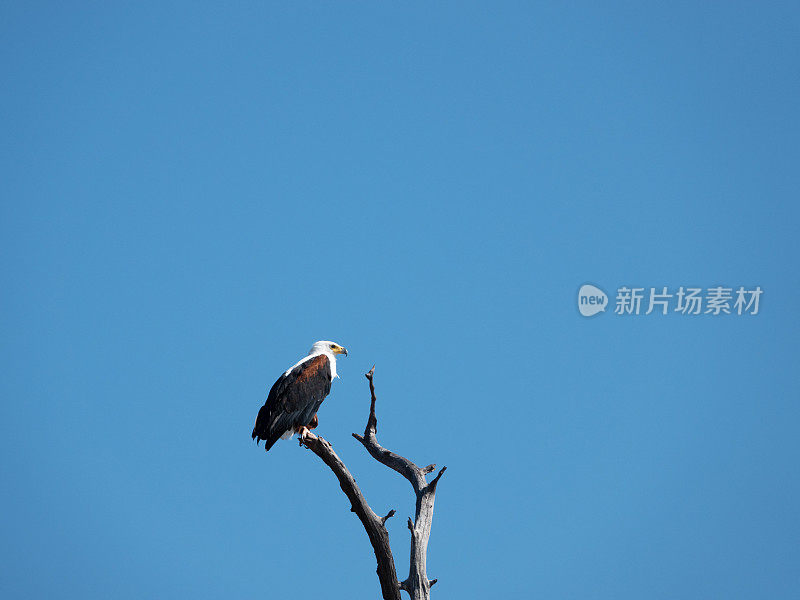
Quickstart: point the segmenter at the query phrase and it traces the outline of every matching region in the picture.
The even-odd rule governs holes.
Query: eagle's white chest
[[[336,358],[334,354],[326,352],[326,356],[328,356],[330,362],[331,378],[332,380],[338,377],[336,369]]]

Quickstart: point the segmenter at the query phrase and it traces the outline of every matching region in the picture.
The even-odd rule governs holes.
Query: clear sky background
[[[267,454],[249,439],[253,421],[273,381],[318,339],[333,339],[351,350],[320,414],[320,430],[350,467],[376,512],[399,511],[388,524],[400,576],[407,572],[412,491],[405,480],[371,460],[349,433],[363,430],[369,405],[365,372],[376,363],[380,441],[418,462],[448,465],[439,490],[427,565],[439,598],[656,599],[794,599],[800,586],[800,386],[798,382],[800,11],[795,3],[331,3],[10,3],[0,8],[2,252],[0,460],[0,594],[5,598],[281,598],[305,593],[332,599],[379,597],[369,541],[330,472],[311,452],[284,441]],[[576,289],[588,280],[613,295],[619,286],[762,286],[760,315],[579,316]]]

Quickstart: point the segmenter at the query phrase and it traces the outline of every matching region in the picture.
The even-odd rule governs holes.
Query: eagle
[[[330,391],[333,378],[338,377],[336,369],[336,356],[342,354],[347,356],[347,349],[338,344],[330,341],[316,341],[307,356],[299,361],[280,376],[271,388],[266,401],[258,413],[252,435],[257,444],[264,439],[266,452],[280,439],[287,439],[297,432],[303,440],[308,432],[318,426],[317,412]]]

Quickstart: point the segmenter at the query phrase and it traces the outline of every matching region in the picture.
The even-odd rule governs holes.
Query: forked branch
[[[384,600],[399,600],[401,588],[408,592],[412,600],[427,600],[430,596],[430,589],[437,580],[428,580],[426,572],[426,556],[431,527],[436,489],[439,480],[447,468],[443,467],[429,484],[425,477],[435,469],[434,464],[421,468],[406,458],[384,448],[377,441],[376,397],[373,379],[374,365],[366,376],[369,382],[371,400],[368,421],[363,435],[352,434],[361,443],[373,458],[402,475],[411,483],[416,497],[415,517],[413,521],[409,518],[408,525],[411,535],[411,546],[409,575],[403,582],[398,581],[393,557],[385,524],[395,513],[393,509],[384,517],[379,517],[370,507],[349,471],[333,450],[332,446],[325,439],[308,433],[300,442],[314,452],[335,474],[343,491],[351,503],[351,510],[356,513],[365,529],[372,545],[377,561],[377,571]]]
[[[388,450],[380,445],[377,440],[376,397],[373,378],[374,367],[366,374],[369,384],[371,399],[368,421],[363,435],[353,434],[356,439],[363,444],[371,456],[386,466],[398,472],[410,482],[416,496],[415,516],[413,523],[410,518],[408,523],[411,533],[411,543],[409,575],[399,586],[407,591],[413,600],[427,600],[430,595],[430,589],[433,584],[428,580],[426,566],[427,547],[430,535],[437,484],[447,468],[443,467],[429,484],[425,477],[435,469],[435,463],[421,468],[408,459]]]
[[[384,600],[400,600],[401,596],[393,556],[391,551],[388,533],[385,527],[385,521],[395,513],[392,509],[385,518],[380,517],[372,510],[354,479],[329,442],[321,437],[308,433],[301,443],[314,452],[331,469],[338,479],[342,490],[350,501],[351,505],[351,511],[356,513],[367,533],[377,561],[377,574],[379,579]]]

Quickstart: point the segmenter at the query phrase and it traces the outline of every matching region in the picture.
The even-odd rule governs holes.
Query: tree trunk
[[[352,434],[377,461],[398,472],[410,482],[416,497],[415,520],[408,519],[408,527],[411,533],[409,576],[402,583],[398,580],[385,522],[396,513],[393,509],[384,517],[379,517],[370,507],[354,479],[328,441],[309,432],[301,439],[301,443],[314,452],[335,474],[343,491],[351,503],[351,511],[356,513],[366,531],[372,545],[377,561],[377,571],[384,600],[400,600],[400,589],[407,591],[412,600],[426,600],[430,598],[430,590],[437,580],[428,580],[426,566],[427,545],[430,535],[437,484],[447,467],[443,467],[431,481],[427,482],[426,476],[436,468],[434,464],[421,468],[409,460],[382,447],[377,440],[376,398],[373,380],[374,366],[366,376],[369,382],[371,400],[368,421],[363,435]]]

